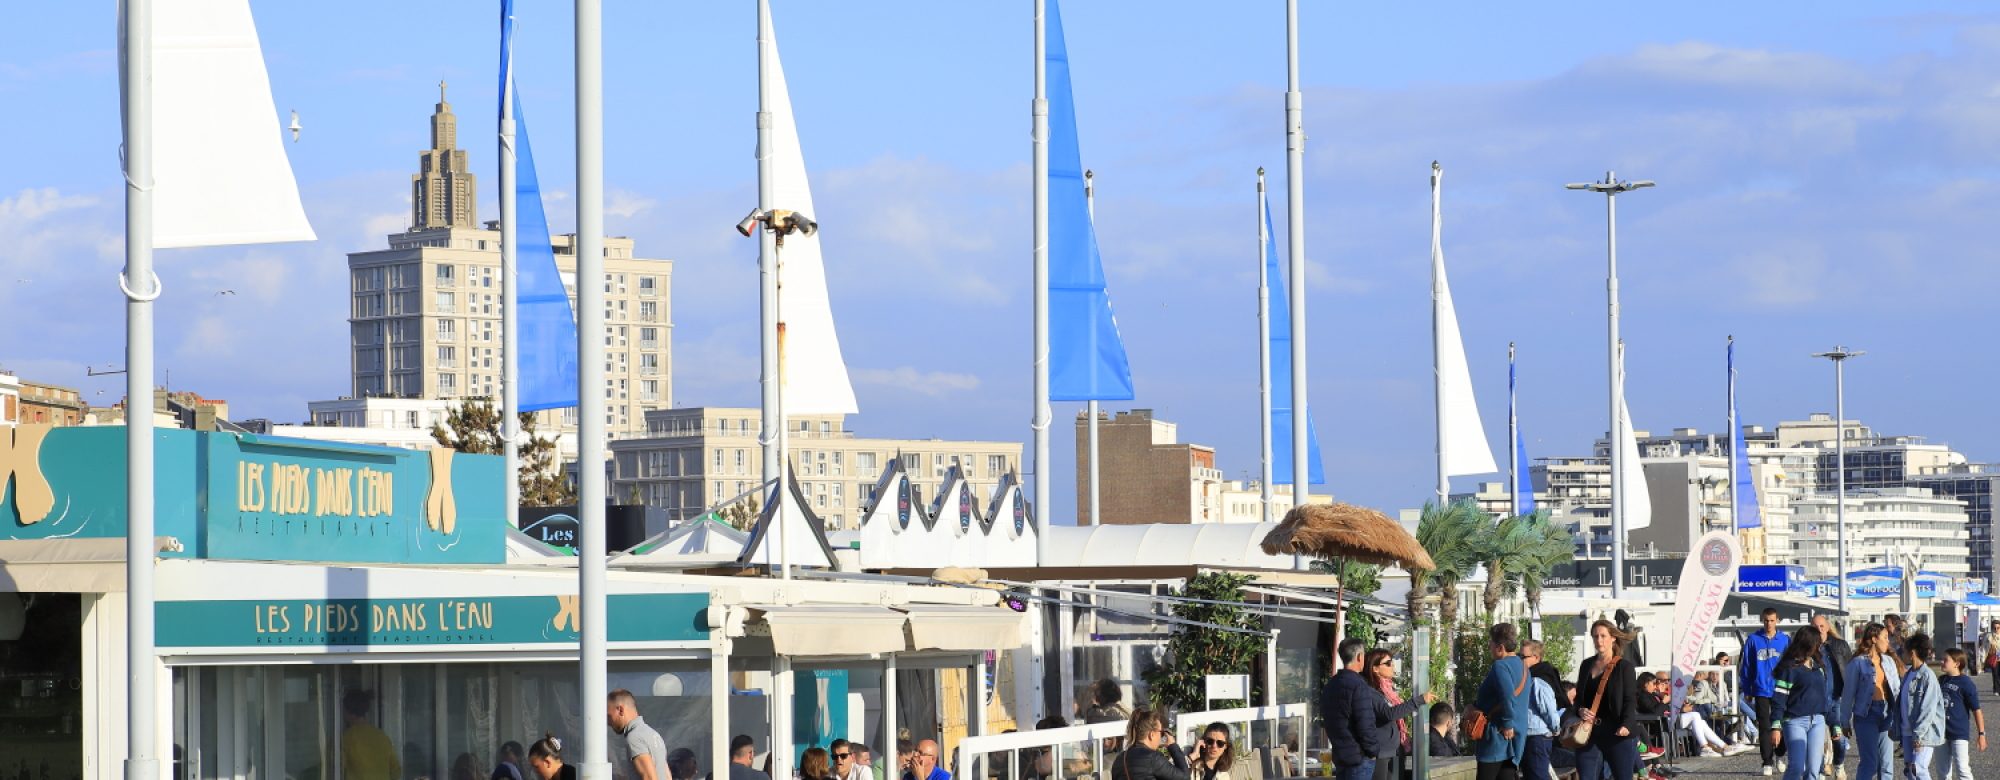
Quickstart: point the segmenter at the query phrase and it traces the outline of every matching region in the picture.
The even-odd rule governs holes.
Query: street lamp
[[[1835,370],[1836,418],[1836,474],[1837,480],[1836,509],[1837,559],[1836,589],[1838,608],[1844,615],[1847,611],[1847,545],[1845,537],[1845,474],[1844,363],[1847,359],[1864,355],[1865,351],[1849,349],[1843,346],[1837,346],[1831,352],[1813,353],[1812,357],[1832,360]]]
[[[1619,334],[1619,309],[1616,244],[1616,195],[1655,186],[1651,180],[1619,181],[1612,172],[1607,172],[1602,182],[1568,183],[1565,188],[1605,194],[1607,206],[1608,314],[1610,393],[1610,460],[1612,491],[1612,542],[1613,598],[1622,598],[1624,551],[1624,514],[1622,502],[1625,495],[1622,472],[1623,380],[1621,345]]]
[[[810,236],[818,230],[817,223],[802,213],[787,210],[754,208],[734,227],[744,237],[757,236],[760,224],[773,238],[766,291],[771,300],[762,326],[768,330],[762,337],[770,386],[766,393],[769,440],[763,442],[775,452],[774,465],[769,476],[776,488],[771,506],[774,528],[770,530],[770,539],[776,546],[781,578],[788,580],[792,577],[785,530],[784,502],[787,496],[786,473],[786,427],[783,409],[783,364],[785,325],[781,308],[782,284],[782,248],[786,237],[795,233]]]

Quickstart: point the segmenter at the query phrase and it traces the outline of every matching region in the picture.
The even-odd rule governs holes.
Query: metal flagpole
[[[1441,243],[1441,189],[1442,167],[1434,160],[1431,172],[1431,185],[1433,206],[1431,266],[1433,306],[1433,357],[1436,451],[1436,506],[1443,510],[1449,500],[1449,476],[1447,462],[1447,409],[1443,395],[1442,352],[1444,348],[1440,305],[1443,295],[1443,280],[1438,272]]]
[[[1838,607],[1842,614],[1847,614],[1847,568],[1848,552],[1845,528],[1846,481],[1844,395],[1844,361],[1865,354],[1862,350],[1850,350],[1843,346],[1837,346],[1833,351],[1813,354],[1812,357],[1829,359],[1834,363],[1836,380],[1836,500],[1837,570],[1836,584]]]
[[[1291,352],[1293,481],[1294,506],[1304,506],[1310,497],[1310,462],[1309,457],[1307,363],[1305,275],[1306,270],[1303,196],[1303,159],[1305,138],[1302,126],[1302,97],[1299,73],[1297,0],[1287,0],[1288,90],[1285,97],[1288,165],[1288,231],[1289,243]]]
[[[1048,106],[1046,96],[1045,0],[1034,0],[1032,130],[1033,234],[1033,396],[1032,427],[1035,470],[1033,508],[1037,523],[1036,540],[1038,565],[1048,560],[1048,530],[1052,516],[1049,460],[1050,392],[1049,364],[1048,255],[1047,147],[1048,141]]]
[[[1510,514],[1520,516],[1521,501],[1519,471],[1522,466],[1519,456],[1520,451],[1516,386],[1515,361],[1515,343],[1509,342],[1509,471]]]
[[[1269,306],[1268,255],[1269,239],[1265,216],[1267,210],[1265,171],[1261,166],[1258,170],[1257,194],[1258,198],[1257,228],[1258,234],[1258,272],[1257,313],[1259,325],[1261,466],[1261,488],[1262,522],[1274,522],[1273,489],[1273,417]]]
[[[577,286],[579,425],[579,522],[581,709],[583,714],[581,780],[608,780],[612,774],[608,756],[608,724],[604,707],[607,697],[607,637],[605,484],[606,410],[603,214],[602,0],[577,0],[575,6],[576,154],[577,234],[575,238]]]
[[[519,439],[521,435],[519,417],[520,389],[517,226],[515,123],[514,110],[514,85],[512,75],[512,49],[510,44],[503,74],[499,127],[499,190],[501,262],[502,330],[502,410],[505,512],[506,521],[510,526],[519,523],[520,489]]]
[[[125,0],[122,36],[122,96],[126,195],[126,263],[119,283],[127,299],[126,473],[128,525],[126,543],[127,608],[127,756],[124,767],[126,780],[159,780],[157,659],[155,649],[154,580],[155,568],[154,528],[155,524],[153,390],[154,359],[153,304],[162,291],[153,268],[152,20],[150,0]]]
[[[1730,447],[1729,474],[1727,480],[1729,500],[1730,533],[1740,538],[1740,507],[1737,481],[1742,454],[1736,445],[1740,432],[1736,403],[1736,372],[1734,366],[1733,334],[1728,339],[1727,353],[1728,371],[1727,381],[1728,425]]]
[[[1092,399],[1087,402],[1088,426],[1088,449],[1089,515],[1094,525],[1102,523],[1100,511],[1101,503],[1099,444],[1099,400]],[[1086,169],[1084,174],[1087,214],[1094,224],[1094,202],[1093,171]]]
[[[772,166],[772,115],[770,109],[769,41],[765,36],[770,12],[768,0],[758,0],[756,11],[758,24],[757,41],[758,82],[757,143],[758,213],[767,215],[763,229],[758,230],[760,279],[761,283],[760,332],[762,403],[762,433],[763,477],[766,484],[773,485],[769,544],[776,544],[782,579],[790,579],[789,553],[786,542],[784,505],[788,497],[784,464],[786,435],[781,407],[782,383],[779,261],[775,226],[768,224],[775,189]]]

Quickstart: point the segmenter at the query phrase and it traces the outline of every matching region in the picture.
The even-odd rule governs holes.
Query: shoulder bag
[[[1558,744],[1569,750],[1581,750],[1590,742],[1594,725],[1579,717],[1565,722],[1557,739]],[[1607,669],[1599,676],[1597,686],[1589,710],[1595,718],[1598,714],[1605,691],[1609,686],[1609,675],[1616,671],[1620,660],[1620,656],[1613,656]]]
[[[1489,725],[1488,717],[1478,709],[1468,707],[1464,721],[1466,734],[1470,740],[1476,741],[1484,739]],[[1523,663],[1521,680],[1513,692],[1513,696],[1519,697],[1531,678],[1527,667]]]

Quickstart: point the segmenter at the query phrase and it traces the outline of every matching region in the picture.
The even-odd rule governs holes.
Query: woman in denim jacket
[[[1931,766],[1935,749],[1944,743],[1945,711],[1943,698],[1937,677],[1928,665],[1932,650],[1931,638],[1923,633],[1917,633],[1904,640],[1909,663],[1903,679],[1901,700],[1899,704],[1900,727],[1905,765],[1904,776],[1910,780],[1931,780]]]

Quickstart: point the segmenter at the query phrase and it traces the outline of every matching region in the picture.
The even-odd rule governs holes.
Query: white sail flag
[[[1645,479],[1628,406],[1621,400],[1621,426],[1616,444],[1621,452],[1621,472],[1623,483],[1623,492],[1613,498],[1623,506],[1624,530],[1628,532],[1649,527],[1652,519],[1652,510],[1649,491]]]
[[[859,411],[835,329],[827,288],[819,234],[787,236],[779,255],[781,346],[785,414],[852,414]],[[799,212],[816,219],[798,134],[773,28],[767,19],[763,34],[769,41],[773,149],[769,150],[773,184],[773,202],[766,207]]]
[[[1441,166],[1433,164],[1433,226],[1432,263],[1434,319],[1435,380],[1438,397],[1439,455],[1444,473],[1450,476],[1494,473],[1499,470],[1491,451],[1477,408],[1466,356],[1446,273],[1441,240]]]
[[[179,0],[153,16],[152,136],[154,187],[153,243],[156,248],[190,247],[314,240],[284,147],[284,129],[275,108],[259,40],[247,0]]]

